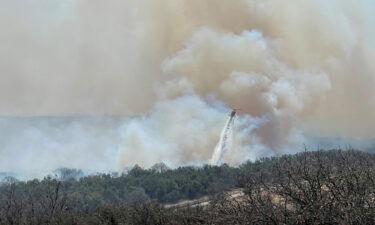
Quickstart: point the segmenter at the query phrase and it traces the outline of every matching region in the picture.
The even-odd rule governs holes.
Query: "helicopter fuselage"
[[[236,114],[236,110],[233,110],[230,115],[232,117],[234,117]]]

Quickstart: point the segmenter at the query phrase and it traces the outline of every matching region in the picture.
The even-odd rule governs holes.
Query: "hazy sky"
[[[71,152],[79,152],[77,160],[69,162],[69,166],[89,168],[89,161],[98,161],[101,168],[114,169],[140,162],[146,165],[161,161],[167,161],[174,165],[205,162],[210,158],[230,107],[242,109],[237,125],[237,146],[226,160],[233,163],[262,156],[297,151],[304,143],[309,142],[307,133],[361,140],[375,138],[375,18],[375,5],[373,0],[238,0],[206,0],[200,1],[178,0],[0,0],[0,114],[2,118],[0,132],[4,135],[16,127],[17,132],[10,132],[7,139],[0,140],[0,159],[11,164],[15,157],[25,153],[24,164],[31,166],[36,154],[48,162],[55,148],[59,158],[47,167],[66,166],[66,159]],[[95,128],[79,119],[71,126],[60,120],[63,127],[49,120],[45,116],[67,116],[82,116],[121,115],[122,119],[110,123],[97,121]],[[38,116],[35,123],[17,122],[23,116]],[[109,132],[96,133],[101,126]],[[102,149],[110,149],[104,158]],[[97,137],[108,137],[99,143]],[[93,143],[103,148],[92,149]],[[42,145],[29,145],[31,141]],[[25,146],[31,146],[26,154]]]

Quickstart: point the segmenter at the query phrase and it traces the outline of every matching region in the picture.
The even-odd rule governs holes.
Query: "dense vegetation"
[[[226,166],[184,167],[170,170],[163,163],[146,170],[136,166],[129,171],[118,176],[106,174],[76,178],[80,176],[80,171],[72,169],[59,169],[57,177],[47,177],[42,180],[18,181],[10,177],[4,180],[0,188],[0,224],[147,224],[375,224],[375,155],[353,150],[347,151],[334,150],[330,151],[307,152],[279,157],[263,158],[253,162],[248,162],[236,168]],[[194,199],[206,195],[211,195],[210,204],[203,207],[166,208],[162,205],[184,199]],[[237,199],[226,195],[226,191],[234,188],[243,188],[245,195]]]

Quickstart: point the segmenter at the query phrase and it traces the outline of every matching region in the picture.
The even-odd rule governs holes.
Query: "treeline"
[[[43,180],[19,181],[8,177],[0,187],[0,224],[202,224],[375,224],[375,155],[358,151],[331,150],[327,151],[306,152],[279,157],[263,158],[253,162],[248,162],[236,168],[226,166],[183,167],[171,170],[163,164],[158,164],[147,170],[136,166],[126,173],[117,176],[102,174],[74,179],[81,176],[79,170],[62,169],[58,171],[59,177],[47,177]],[[201,207],[165,208],[162,203],[175,202],[182,199],[193,199],[207,195],[211,196],[210,204]],[[237,199],[226,195],[226,191],[234,188],[243,188],[245,195]]]

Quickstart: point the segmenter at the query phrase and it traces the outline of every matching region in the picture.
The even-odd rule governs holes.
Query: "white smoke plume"
[[[258,157],[298,151],[304,143],[311,143],[308,133],[361,140],[375,138],[375,67],[372,61],[375,57],[375,5],[372,0],[286,0],[209,0],[199,1],[177,0],[154,1],[150,0],[0,0],[0,49],[0,109],[1,119],[0,136],[0,171],[17,171],[35,176],[63,166],[102,171],[116,170],[136,164],[147,166],[163,161],[172,166],[207,163],[218,140],[230,108],[239,108],[243,110],[237,122],[232,152],[227,154],[224,161],[233,164]]]
[[[226,153],[232,150],[233,140],[234,119],[234,115],[230,115],[230,116],[225,125],[221,133],[219,141],[217,145],[216,146],[211,159],[210,162],[211,165],[220,165],[221,162],[222,164],[223,158],[224,158]]]

